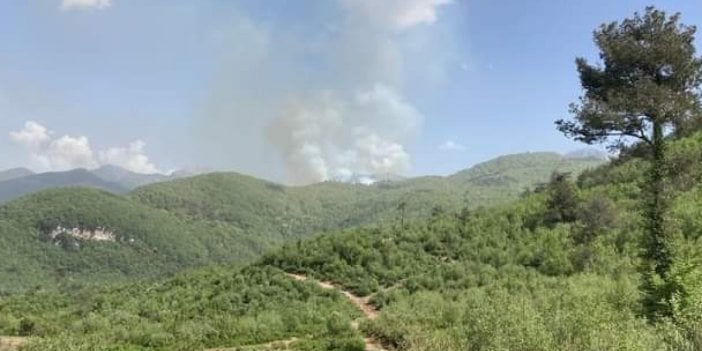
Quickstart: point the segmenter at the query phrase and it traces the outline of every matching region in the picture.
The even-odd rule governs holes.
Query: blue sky
[[[565,152],[582,147],[562,137],[553,127],[553,120],[567,116],[568,104],[576,99],[580,91],[574,65],[575,56],[596,57],[591,31],[601,23],[623,18],[652,4],[671,12],[682,11],[684,23],[702,25],[702,9],[697,0],[662,1],[448,0],[185,1],[171,0],[11,0],[0,2],[0,149],[0,168],[27,166],[40,170],[56,170],[113,163],[141,172],[162,171],[185,167],[234,170],[280,181],[303,183],[364,173],[447,174],[502,154],[546,150]]]

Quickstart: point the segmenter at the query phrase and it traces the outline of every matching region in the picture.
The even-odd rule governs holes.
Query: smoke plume
[[[407,97],[404,87],[405,76],[421,71],[426,67],[406,67],[408,53],[405,41],[417,30],[426,29],[439,19],[437,10],[450,0],[337,0],[341,15],[339,19],[315,36],[302,37],[295,31],[280,32],[271,27],[241,18],[234,19],[232,27],[219,29],[215,40],[237,44],[225,52],[203,115],[202,141],[206,144],[212,140],[226,140],[226,147],[215,145],[202,154],[229,153],[236,169],[249,169],[256,174],[297,184],[305,184],[328,180],[344,180],[364,175],[395,175],[409,172],[411,165],[410,146],[420,131],[424,117],[420,111]],[[282,160],[282,169],[271,166]],[[432,36],[423,31],[421,38]]]

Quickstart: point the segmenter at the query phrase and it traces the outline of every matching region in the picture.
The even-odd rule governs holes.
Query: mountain
[[[554,171],[578,173],[602,164],[602,161],[568,159],[556,153],[526,153],[497,158],[448,177],[430,176],[378,182],[368,185],[332,181],[298,187],[289,187],[234,173],[214,173],[141,187],[129,196],[154,207],[176,213],[186,218],[227,222],[246,230],[255,230],[286,240],[315,232],[379,222],[394,223],[399,214],[397,208],[400,203],[405,203],[405,216],[410,217],[430,216],[433,207],[452,209],[464,207],[492,206],[505,203],[515,199],[525,190],[547,180]]]
[[[575,182],[566,182],[576,203],[558,204],[565,187],[552,182],[511,202],[494,207],[435,211],[427,218],[415,218],[400,226],[382,223],[336,231],[288,243],[244,268],[221,267],[193,270],[164,280],[129,284],[111,289],[87,289],[74,293],[38,292],[0,300],[3,318],[0,335],[34,335],[24,350],[173,350],[240,349],[455,351],[462,350],[622,350],[641,351],[701,349],[699,311],[702,305],[699,263],[702,259],[700,212],[702,208],[702,134],[669,144],[671,166],[680,171],[671,180],[671,223],[675,223],[674,245],[677,259],[671,262],[674,282],[686,293],[677,296],[673,319],[653,326],[640,315],[640,284],[639,243],[645,234],[640,215],[641,184],[649,163],[639,159],[608,164],[586,172]],[[270,197],[269,203],[280,201],[287,192],[313,192],[320,201],[345,193],[345,199],[364,198],[359,190],[373,187],[327,183],[302,188],[284,188],[248,177],[220,174],[179,181],[178,188],[187,189],[191,196],[206,192],[205,183],[216,189],[234,181],[258,195]],[[484,184],[483,175],[502,177],[523,174],[503,165],[534,164],[536,155],[528,155],[528,160],[507,158],[455,175],[456,184]],[[197,217],[226,219],[233,212],[216,210],[229,195],[225,192],[207,213],[198,201],[176,205],[177,216],[189,221]],[[423,177],[398,183],[403,187],[426,190],[448,181],[443,177]],[[575,205],[577,219],[554,219],[552,211]],[[163,194],[165,184],[159,184],[152,195]]]
[[[59,189],[32,194],[0,207],[0,220],[7,228],[0,232],[0,243],[9,255],[0,255],[0,266],[16,267],[8,271],[0,271],[0,279],[9,282],[2,287],[8,291],[19,291],[37,285],[53,288],[66,282],[89,283],[119,282],[132,278],[148,278],[190,267],[227,262],[238,264],[250,262],[267,250],[274,249],[285,243],[306,238],[316,233],[369,224],[396,226],[401,215],[406,219],[428,217],[438,209],[454,210],[466,207],[491,206],[518,198],[524,188],[547,180],[553,170],[564,169],[576,172],[597,163],[568,161],[550,154],[524,154],[479,165],[471,176],[459,174],[449,177],[423,177],[365,185],[329,182],[300,187],[290,187],[235,173],[214,173],[143,186],[123,197],[88,189]],[[106,182],[85,170],[55,174],[30,176],[53,179],[78,174],[93,182],[82,181],[86,186],[106,188],[113,193],[124,193],[126,189]],[[495,177],[510,176],[508,181],[494,182],[476,181],[486,175]],[[17,179],[14,188],[27,190],[27,177]],[[20,261],[9,252],[22,252]],[[72,177],[65,184],[75,184],[77,177]],[[402,213],[397,209],[401,202],[405,204]],[[39,183],[46,186],[45,178]]]
[[[128,189],[133,189],[145,185],[168,180],[171,179],[175,179],[170,176],[162,174],[146,174],[136,173],[120,167],[112,165],[104,165],[90,172],[92,173],[105,181],[119,184]]]
[[[78,169],[62,172],[49,172],[36,174],[27,169],[19,168],[8,170],[0,173],[0,203],[25,195],[48,189],[63,187],[90,187],[105,190],[117,194],[124,194],[135,188],[146,185],[195,175],[196,173],[188,171],[181,171],[175,172],[171,175],[157,174],[146,174],[136,173],[117,166],[105,165],[93,170]]]
[[[0,203],[6,202],[13,199],[29,194],[48,189],[64,187],[88,187],[101,189],[118,194],[122,194],[128,192],[127,188],[119,184],[103,180],[85,169],[76,169],[71,171],[61,172],[52,172],[28,175],[0,182]]]
[[[34,174],[35,173],[30,170],[25,168],[12,168],[14,169],[9,169],[4,171],[0,171],[0,182],[8,180],[22,177],[27,176]]]

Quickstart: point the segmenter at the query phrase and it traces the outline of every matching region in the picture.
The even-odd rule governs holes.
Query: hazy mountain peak
[[[5,171],[0,171],[0,182],[8,180],[22,177],[34,174],[34,172],[26,168],[20,167],[16,168],[15,168],[4,170]]]

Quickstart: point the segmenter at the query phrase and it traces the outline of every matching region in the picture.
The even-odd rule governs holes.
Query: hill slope
[[[175,272],[185,268],[220,262],[245,261],[255,258],[263,249],[258,246],[255,239],[237,229],[224,225],[210,225],[202,223],[189,223],[167,212],[152,208],[129,199],[97,190],[82,188],[48,190],[16,200],[0,208],[0,279],[3,283],[0,287],[5,293],[36,286],[51,287],[58,284],[119,282],[128,279],[151,278]]]
[[[191,272],[157,283],[130,285],[111,291],[84,291],[80,296],[45,294],[11,298],[0,302],[0,311],[5,317],[0,332],[8,334],[29,334],[41,337],[28,346],[28,350],[74,350],[83,349],[188,350],[221,347],[262,350],[277,344],[293,350],[364,350],[364,337],[381,341],[385,349],[409,351],[432,350],[537,350],[700,350],[700,309],[702,305],[700,275],[702,225],[697,215],[702,209],[702,135],[671,144],[671,166],[677,169],[671,216],[680,234],[672,237],[678,252],[672,272],[685,291],[675,312],[675,322],[664,322],[654,327],[638,316],[638,245],[642,232],[637,203],[646,163],[637,159],[604,167],[582,176],[574,190],[578,212],[576,220],[554,220],[551,211],[563,209],[552,202],[562,188],[553,183],[517,202],[496,208],[444,213],[435,212],[431,218],[411,221],[405,228],[382,226],[354,229],[291,243],[241,271],[223,268]],[[373,310],[363,319],[351,300],[357,299]]]
[[[189,218],[223,221],[245,228],[261,228],[265,232],[294,237],[314,231],[334,229],[384,221],[395,223],[399,216],[398,205],[405,203],[405,214],[407,218],[428,216],[434,206],[449,208],[488,206],[503,204],[516,199],[524,190],[546,181],[554,171],[578,173],[602,164],[602,160],[586,159],[569,159],[555,153],[528,153],[501,157],[448,177],[422,177],[367,185],[327,182],[299,187],[287,187],[234,173],[216,173],[142,187],[133,192],[130,196],[154,207],[167,210]]]

